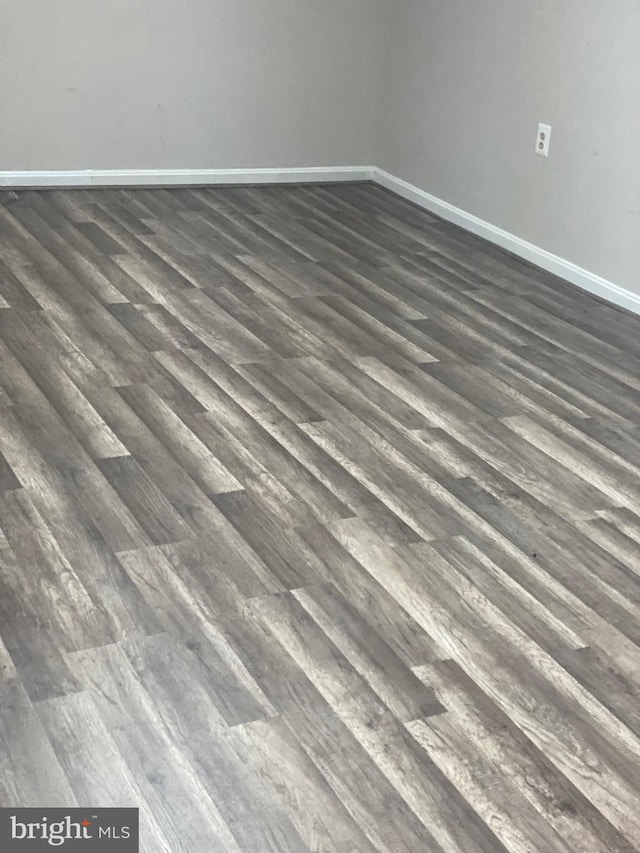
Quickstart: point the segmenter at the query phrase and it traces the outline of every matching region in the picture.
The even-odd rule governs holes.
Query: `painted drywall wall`
[[[397,0],[394,7],[388,67],[380,117],[378,166],[428,192],[522,238],[633,291],[640,294],[640,18],[638,0],[562,0]],[[539,120],[553,125],[549,160],[534,156],[536,128]]]
[[[0,0],[0,171],[108,169],[204,169],[376,165],[489,222],[635,292],[640,293],[640,6],[637,0],[563,0],[334,0],[111,0],[107,4],[96,0]],[[554,125],[550,159],[533,156],[534,136],[538,120]]]
[[[379,61],[387,38],[389,0],[107,0],[0,0],[0,170],[183,169],[362,165],[371,163],[383,64]]]

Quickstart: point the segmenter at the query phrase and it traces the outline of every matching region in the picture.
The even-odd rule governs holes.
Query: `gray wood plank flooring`
[[[144,853],[631,853],[640,841],[640,320],[516,260],[372,185],[0,192],[0,804],[15,806],[139,806]]]

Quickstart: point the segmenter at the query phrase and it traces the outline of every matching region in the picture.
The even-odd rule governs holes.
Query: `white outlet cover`
[[[536,145],[535,152],[537,155],[545,158],[549,156],[549,148],[552,128],[549,124],[539,123],[536,139]]]

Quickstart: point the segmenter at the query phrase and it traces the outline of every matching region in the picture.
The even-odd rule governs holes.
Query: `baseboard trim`
[[[14,189],[64,187],[101,187],[224,185],[299,183],[366,181],[373,179],[374,166],[346,166],[338,167],[224,169],[123,170],[30,171],[0,171],[0,187]]]
[[[526,241],[379,168],[371,166],[345,166],[335,167],[227,169],[115,170],[35,171],[0,171],[0,188],[20,189],[25,188],[78,187],[193,186],[358,182],[372,181],[436,215],[589,292],[633,313],[640,314],[640,295],[627,290],[565,259]]]
[[[374,182],[441,218],[454,224],[571,283],[588,292],[636,314],[640,314],[640,296],[577,265],[489,223],[379,168],[374,168],[372,178]]]

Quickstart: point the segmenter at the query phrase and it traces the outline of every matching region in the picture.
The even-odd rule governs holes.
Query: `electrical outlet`
[[[549,155],[549,149],[551,133],[552,129],[550,125],[541,123],[539,122],[536,140],[536,155],[547,158]]]

